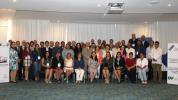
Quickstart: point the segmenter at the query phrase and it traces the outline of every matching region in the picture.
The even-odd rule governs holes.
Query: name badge
[[[137,50],[136,55],[138,55],[139,54]]]
[[[135,47],[135,44],[132,44],[133,47]]]
[[[58,65],[59,69],[61,66],[61,64],[59,62]]]
[[[49,63],[47,63],[46,66],[49,67]]]
[[[42,59],[40,58],[42,57],[38,56],[38,60]]]

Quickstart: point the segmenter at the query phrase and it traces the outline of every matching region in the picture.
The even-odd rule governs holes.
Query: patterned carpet
[[[174,85],[168,85],[165,83],[160,83],[162,84],[152,82],[145,86],[138,84],[132,84],[128,82],[123,82],[119,84],[114,83],[107,85],[102,82],[88,83],[77,85],[73,83],[66,84],[66,83],[57,84],[57,83],[50,84],[46,84],[43,82],[37,82],[33,81],[27,82],[21,81],[23,82],[18,82],[17,84],[11,83],[6,83],[0,84],[0,100],[178,100],[178,86]]]

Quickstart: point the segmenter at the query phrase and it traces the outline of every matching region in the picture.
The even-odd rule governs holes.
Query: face
[[[67,55],[67,59],[70,59],[71,57],[71,53],[68,53]]]
[[[49,42],[45,42],[45,46],[48,47],[49,46]]]
[[[49,52],[46,52],[46,57],[49,57]]]
[[[132,39],[135,39],[136,37],[136,35],[134,34],[132,34]]]
[[[39,47],[39,45],[37,43],[35,48],[38,49]]]
[[[50,41],[50,46],[53,47],[54,46],[54,42],[52,41]]]
[[[77,48],[80,48],[81,47],[80,44],[77,44]]]
[[[123,39],[121,42],[122,45],[125,45],[125,41]]]
[[[15,42],[12,42],[11,47],[14,48],[15,48]]]
[[[106,57],[110,57],[110,53],[108,51],[106,54]]]
[[[70,48],[69,44],[66,44],[66,49],[70,49]]]
[[[16,41],[16,45],[19,46],[20,46],[20,41]]]
[[[101,44],[101,40],[99,38],[98,43],[99,44]]]
[[[129,58],[133,58],[133,54],[129,54]]]
[[[150,46],[153,46],[154,44],[154,42],[152,40],[150,43]]]
[[[96,50],[97,51],[99,51],[99,47],[97,45]]]
[[[143,34],[141,37],[142,42],[143,41],[145,40],[145,36]]]
[[[96,55],[96,53],[94,51],[92,54],[92,57],[95,57]]]
[[[82,56],[80,52],[78,55],[78,58],[81,58]]]
[[[25,46],[26,43],[24,39],[22,42],[23,47],[24,46]]]
[[[159,43],[155,43],[155,48],[158,48],[159,47]]]
[[[60,53],[58,53],[60,52],[56,53],[56,57],[60,57]]]
[[[56,42],[55,45],[57,47],[59,47],[59,42]]]
[[[62,48],[63,47],[65,47],[65,42],[63,40],[61,43]]]
[[[144,54],[142,53],[140,53],[140,58],[143,59],[144,58]]]
[[[131,46],[131,44],[129,42],[127,46],[129,49]]]
[[[27,49],[30,45],[29,43],[26,43],[26,44]]]
[[[141,41],[137,41],[137,45],[140,46],[141,45]]]
[[[121,53],[119,51],[117,54],[117,57],[120,57],[121,55]]]
[[[41,47],[44,47],[44,43],[42,41],[40,44]]]
[[[110,44],[113,44],[113,40],[111,38],[110,40]]]

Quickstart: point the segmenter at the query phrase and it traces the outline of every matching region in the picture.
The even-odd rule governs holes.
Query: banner
[[[0,42],[0,83],[9,82],[9,45],[4,43],[1,44]]]
[[[170,84],[174,84],[178,85],[178,43],[169,43],[168,46],[168,62],[167,77],[167,83]]]

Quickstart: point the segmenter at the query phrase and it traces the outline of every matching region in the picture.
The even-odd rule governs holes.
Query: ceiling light
[[[152,5],[157,4],[160,2],[156,0],[151,0],[149,3]]]
[[[97,4],[97,7],[101,7],[101,4]]]
[[[173,5],[170,3],[169,2],[168,7],[171,7]]]
[[[13,0],[14,4],[16,1],[17,0]]]

